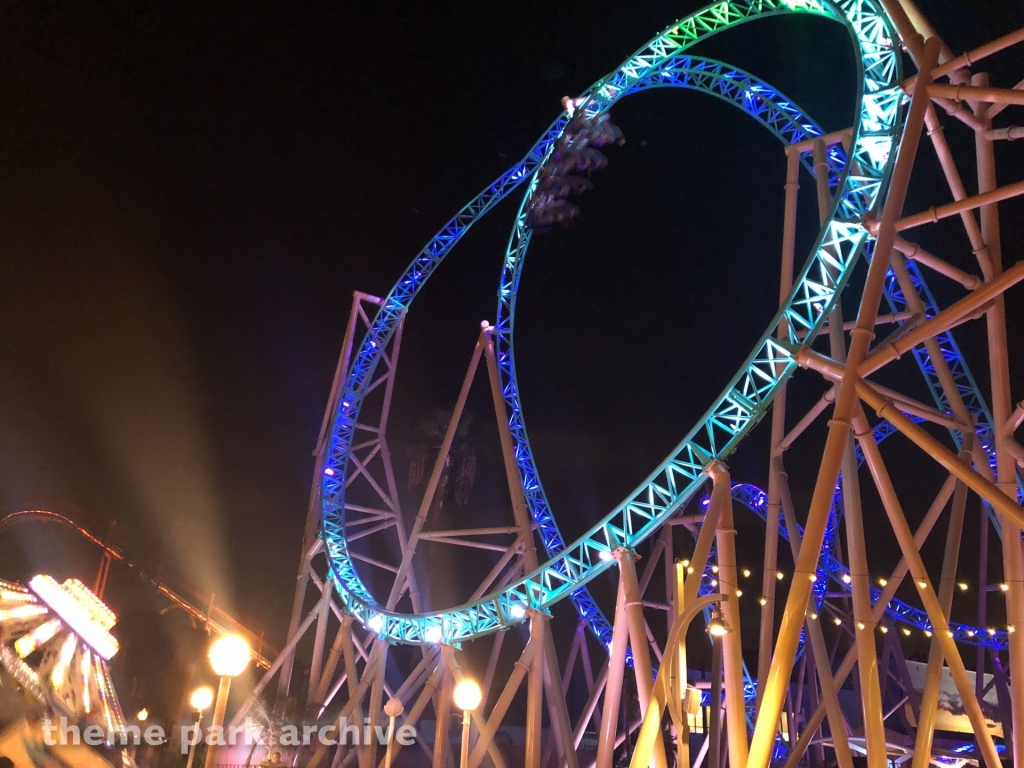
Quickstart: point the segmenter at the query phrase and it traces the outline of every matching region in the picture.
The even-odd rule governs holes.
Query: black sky
[[[353,289],[384,295],[411,257],[450,216],[525,152],[557,114],[561,96],[580,92],[696,3],[569,3],[7,3],[0,17],[0,513],[35,507],[81,510],[160,540],[189,580],[221,596],[244,620],[282,639],[317,438]],[[733,109],[698,95],[657,91],[623,102],[614,112],[629,141],[598,176],[577,228],[536,242],[524,277],[518,341],[524,398],[541,467],[564,528],[577,533],[631,489],[682,436],[747,355],[775,306],[784,160],[775,140]],[[453,399],[481,319],[493,319],[498,269],[514,206],[507,203],[474,231],[428,287],[410,315],[394,422],[396,455],[420,415]],[[852,56],[840,28],[817,19],[752,24],[700,50],[753,71],[783,89],[832,130],[848,126],[852,115]],[[957,52],[1024,25],[1019,3],[939,0],[921,5]],[[48,540],[26,527],[0,551],[22,566],[56,568]],[[929,156],[908,208],[945,201]],[[1020,205],[1004,207],[1006,264],[1022,258]],[[764,483],[763,455],[752,449],[734,461],[735,478]],[[992,62],[1006,86],[1024,76],[1005,56]],[[1020,147],[1001,145],[999,152],[1020,172]],[[1022,397],[1019,346],[1014,351],[1015,402]],[[803,227],[803,254],[814,228]],[[1010,323],[1024,321],[1015,304]]]

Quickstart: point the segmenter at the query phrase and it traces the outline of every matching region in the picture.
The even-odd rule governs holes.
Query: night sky
[[[276,642],[283,640],[313,465],[312,456],[354,289],[383,296],[415,253],[455,212],[524,153],[559,112],[561,96],[578,94],[674,20],[700,7],[697,2],[573,2],[538,3],[6,3],[0,12],[0,513],[43,507],[79,516],[100,533],[113,519],[137,552],[162,552],[167,566]],[[524,401],[541,470],[564,532],[579,534],[631,490],[684,435],[745,358],[776,308],[785,158],[775,139],[732,107],[697,94],[661,90],[626,99],[612,113],[629,141],[612,150],[574,229],[535,239],[523,280],[516,340]],[[401,475],[419,417],[453,402],[482,319],[493,320],[501,258],[519,195],[469,234],[416,302],[407,325],[391,440]],[[854,90],[853,57],[841,26],[816,19],[783,19],[748,25],[698,50],[754,72],[790,95],[831,131],[851,124]],[[0,577],[42,570],[91,581],[98,555],[55,530],[23,524],[0,538]],[[957,53],[1024,25],[1019,2],[922,0],[922,7]],[[481,468],[478,502],[485,507],[502,492],[496,434],[485,397],[475,409]],[[731,461],[734,479],[765,484],[767,425]],[[907,210],[947,201],[933,155],[925,149]],[[932,492],[914,494],[918,480],[942,478],[918,453],[905,449],[908,516],[920,518]],[[970,269],[967,242],[953,225],[922,235],[922,242]],[[810,499],[817,446],[795,448],[791,465],[798,505]],[[1003,205],[1004,263],[1023,259],[1020,201]],[[1024,73],[1005,55],[992,61],[995,84],[1012,86]],[[1012,351],[1014,403],[1024,396],[1020,331]],[[948,121],[947,134],[961,158],[974,155],[968,132]],[[1003,142],[998,157],[1020,179],[1024,148]],[[809,403],[822,391],[820,380],[807,374],[795,395]],[[817,229],[804,217],[797,256],[803,259]],[[1019,292],[1009,298],[1011,330],[1024,323]],[[813,213],[812,185],[805,175],[801,209]],[[947,300],[962,294],[937,277],[935,291]],[[764,534],[751,526],[751,558]],[[984,382],[983,356],[967,351]],[[884,563],[895,545],[879,534]]]

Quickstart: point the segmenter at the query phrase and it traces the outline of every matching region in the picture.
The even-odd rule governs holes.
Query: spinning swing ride
[[[873,768],[896,763],[1000,766],[1000,751],[1024,766],[1024,683],[1024,604],[1024,554],[1021,549],[1024,449],[1013,435],[1024,421],[1024,404],[1012,406],[1004,294],[1024,278],[1024,262],[1004,268],[997,203],[1024,194],[1024,181],[998,182],[993,142],[1018,137],[1021,128],[992,126],[1005,107],[1024,105],[1021,88],[992,87],[978,68],[984,59],[1024,41],[1024,29],[955,56],[910,0],[725,0],[676,22],[566,107],[526,156],[467,204],[418,254],[385,298],[356,293],[320,439],[287,644],[234,719],[239,723],[276,675],[279,692],[289,693],[296,648],[308,631],[313,637],[306,714],[381,722],[386,698],[402,702],[403,724],[417,726],[433,711],[434,741],[420,735],[418,748],[435,768],[449,765],[449,718],[454,684],[469,676],[464,648],[489,643],[481,707],[471,714],[472,741],[463,765],[510,764],[493,738],[526,683],[524,765],[579,767],[583,735],[596,734],[596,767],[610,768],[617,749],[635,765],[791,766],[828,761],[849,768],[858,754]],[[564,540],[531,449],[517,379],[514,334],[518,285],[533,234],[573,223],[579,208],[568,198],[585,191],[608,160],[601,148],[622,140],[609,112],[620,99],[651,88],[685,88],[713,96],[741,109],[781,140],[787,161],[778,312],[739,371],[697,424],[641,485],[575,542]],[[405,317],[419,291],[471,226],[521,186],[525,189],[502,265],[495,322],[484,322],[422,499],[415,511],[402,508],[386,434]],[[856,55],[858,82],[854,125],[829,134],[791,100],[753,74],[690,52],[700,42],[749,21],[794,14],[820,16],[845,28]],[[489,382],[511,502],[511,520],[452,530],[431,528],[430,506],[444,484],[452,446],[481,361]],[[949,621],[969,494],[979,498],[984,568],[990,528],[1001,538],[1007,625],[988,627],[982,598],[976,625]],[[763,519],[764,562],[756,669],[748,669],[742,656],[735,539],[755,529],[733,521],[743,507]],[[415,564],[424,542],[472,549],[491,569],[464,605],[435,606]],[[948,474],[913,532],[878,444],[895,435],[919,448]],[[860,488],[874,484],[903,558],[889,576],[872,584]],[[809,508],[797,509],[790,495],[785,452],[819,421],[828,425]],[[715,621],[718,659],[711,684],[698,689],[687,680],[685,626],[701,610]],[[903,210],[920,145],[931,144],[953,200],[912,215]],[[726,462],[743,439],[769,414],[768,489],[732,482]],[[911,231],[957,216],[974,253],[971,272],[921,248]],[[802,267],[795,258],[797,187],[802,168],[815,182],[820,232]],[[985,323],[988,391],[979,387],[952,334],[969,319]],[[948,673],[974,737],[937,735],[938,699]],[[970,194],[942,130],[944,121],[973,136],[978,194]],[[374,747],[320,747],[308,757],[308,765],[385,765]],[[552,639],[550,608],[567,599],[580,621],[568,656],[560,660]],[[823,379],[823,393],[809,411],[787,414],[787,383],[796,375]],[[931,638],[921,686],[912,682],[899,640],[914,630]],[[935,404],[878,384],[871,376],[882,369],[909,379],[913,359]],[[940,573],[929,572],[918,551],[948,508],[946,546]],[[602,611],[587,585],[610,570],[619,576],[614,614]],[[797,563],[776,627],[780,537]],[[569,712],[564,689],[581,667],[589,697],[581,711]],[[959,286],[963,297],[943,306],[927,285],[926,271]],[[682,525],[696,538],[687,561],[676,561],[673,529]],[[635,718],[620,718],[626,676],[633,676],[639,707]],[[711,725],[690,747],[693,707],[710,709]],[[648,620],[650,611],[665,611],[669,632],[661,646]],[[375,594],[361,574],[366,567],[390,580],[386,594]],[[519,652],[506,681],[496,679],[500,656]],[[662,603],[644,597],[659,571],[666,589]],[[855,667],[856,713],[840,696]],[[913,585],[917,605],[894,597],[903,582]],[[857,307],[854,321],[843,321],[843,290]],[[839,627],[830,650],[822,625],[828,617]],[[866,264],[863,282],[850,279],[860,262]],[[528,640],[507,630],[527,623]]]

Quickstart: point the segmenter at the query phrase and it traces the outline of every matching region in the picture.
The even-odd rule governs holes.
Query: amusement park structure
[[[993,143],[1024,135],[1021,127],[993,125],[1006,108],[1024,105],[1024,83],[990,85],[984,60],[1024,41],[1023,29],[956,56],[910,0],[725,0],[675,23],[574,100],[524,157],[460,211],[418,254],[385,298],[356,293],[320,438],[287,643],[234,719],[239,723],[271,684],[290,695],[297,646],[312,635],[305,716],[379,724],[389,700],[400,700],[404,725],[433,724],[433,739],[421,732],[416,749],[436,768],[453,764],[449,737],[453,687],[467,676],[481,681],[484,702],[472,712],[464,768],[511,763],[494,738],[525,685],[525,766],[579,766],[584,735],[596,735],[596,768],[610,768],[617,753],[635,766],[747,766],[888,763],[1000,766],[1001,754],[1024,766],[1024,553],[1021,548],[1024,448],[1014,435],[1024,421],[1024,404],[1012,404],[1004,294],[1024,278],[1024,263],[1003,264],[998,203],[1024,194],[1024,180],[1001,178]],[[643,90],[670,87],[700,91],[738,107],[780,139],[787,161],[778,312],[738,373],[693,429],[635,491],[574,542],[563,538],[531,449],[518,385],[513,337],[518,286],[531,238],[541,228],[572,222],[578,209],[565,198],[586,188],[606,159],[596,149],[621,137],[607,118],[615,102]],[[472,225],[521,186],[525,191],[506,250],[493,323],[484,321],[419,505],[402,505],[387,435],[406,314],[419,291]],[[854,125],[828,134],[800,107],[755,75],[690,52],[701,42],[740,24],[791,13],[822,17],[843,26],[856,53],[858,83]],[[483,379],[489,387],[501,444],[511,515],[455,529],[441,527],[431,509],[447,482],[453,444],[472,388]],[[912,445],[944,473],[913,531],[880,444],[887,439]],[[458,606],[436,605],[430,582],[444,578],[422,563],[426,546],[456,547],[484,563],[486,575]],[[750,535],[763,543],[757,664],[744,664],[736,538]],[[950,622],[963,530],[969,519],[981,532],[978,620],[973,625]],[[765,416],[770,437],[767,490],[735,482],[725,462]],[[812,441],[818,424],[828,427],[806,509],[792,500],[786,454],[797,441]],[[949,188],[924,212],[904,210],[916,159],[934,151]],[[701,612],[715,625],[711,680],[695,681],[687,671],[686,625]],[[315,766],[385,766],[403,750],[397,743],[383,756],[373,747],[319,746],[300,761]],[[958,218],[973,254],[970,270],[957,265],[957,254],[930,253],[919,245],[921,228]],[[814,183],[820,234],[802,263],[795,252],[800,176]],[[952,332],[968,320],[985,325],[984,390],[972,374]],[[903,559],[882,578],[866,542],[865,524],[892,529]],[[937,723],[947,675],[972,735],[955,739]],[[571,647],[561,654],[553,639],[551,607],[564,599],[574,605],[579,620]],[[795,376],[820,389],[810,410],[787,409],[787,386]],[[931,638],[917,684],[901,644],[912,633]],[[606,614],[587,587],[607,571],[617,579],[617,600]],[[919,549],[945,528],[945,553],[939,570],[927,568]],[[1001,538],[1003,579],[990,585],[987,574],[990,532]],[[943,130],[948,126],[974,142],[973,164],[954,156]],[[989,625],[984,596],[991,590],[1006,598],[1006,624]],[[861,491],[872,484],[886,518],[867,520]],[[570,711],[565,688],[582,675],[588,700]],[[953,285],[960,298],[940,303],[925,278]],[[907,394],[922,374],[934,404]],[[793,572],[780,572],[780,545],[792,552]],[[636,687],[636,713],[624,703],[626,686]]]
[[[113,525],[105,537],[97,535],[88,526],[65,515],[47,510],[23,510],[0,517],[0,535],[17,523],[51,523],[72,530],[85,540],[101,550],[100,564],[90,590],[99,599],[103,600],[113,563],[117,562],[129,572],[152,588],[161,601],[168,603],[160,612],[176,609],[186,614],[195,626],[200,625],[207,631],[218,636],[237,635],[245,638],[251,647],[255,665],[264,669],[269,667],[271,659],[278,654],[277,649],[265,642],[263,636],[247,628],[215,603],[215,595],[205,596],[179,576],[160,565],[152,573],[132,561],[121,547],[110,541]]]

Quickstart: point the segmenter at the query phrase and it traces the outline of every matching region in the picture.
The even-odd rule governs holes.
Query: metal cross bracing
[[[609,660],[572,735],[560,725],[559,759],[572,766],[569,744],[592,717],[601,720],[597,766],[607,768],[612,750],[628,734],[608,722],[608,712],[617,710],[628,645],[638,654],[636,678],[642,713],[632,762],[663,761],[650,732],[668,711],[678,731],[678,682],[664,681],[673,653],[655,676],[647,649],[665,661],[639,606],[659,553],[671,553],[671,542],[659,535],[642,578],[633,573],[631,550],[658,531],[667,532],[710,475],[716,483],[701,524],[694,520],[696,578],[684,586],[696,597],[713,563],[732,580],[720,575],[724,614],[733,623],[735,575],[731,499],[744,503],[768,521],[765,578],[769,583],[769,545],[781,532],[793,547],[797,569],[775,648],[773,623],[762,620],[757,690],[728,640],[724,653],[726,729],[729,764],[760,768],[780,756],[779,715],[800,713],[784,691],[804,640],[817,647],[800,662],[822,690],[788,758],[789,766],[801,759],[827,713],[836,760],[846,768],[851,749],[864,749],[873,767],[886,757],[883,713],[869,708],[880,701],[878,658],[889,659],[890,643],[879,657],[871,633],[891,620],[933,631],[934,639],[913,760],[928,763],[932,750],[934,681],[945,655],[974,725],[980,724],[979,697],[968,691],[956,641],[985,648],[1000,669],[998,651],[1009,648],[1011,673],[1023,663],[1012,600],[1024,582],[1016,577],[1019,534],[1004,540],[1010,633],[949,623],[947,572],[957,566],[948,542],[942,577],[933,586],[917,550],[952,497],[949,542],[958,542],[968,487],[990,503],[997,522],[1016,531],[1024,516],[1010,498],[1020,495],[1014,464],[1016,414],[1010,414],[1005,364],[1005,328],[998,330],[1002,292],[1024,276],[1019,266],[1003,272],[998,263],[998,234],[992,222],[995,201],[1022,192],[1019,184],[999,189],[983,155],[991,115],[972,102],[970,112],[930,86],[933,78],[950,75],[965,83],[963,68],[1023,38],[1010,36],[957,59],[943,52],[933,31],[916,15],[918,37],[902,5],[886,4],[920,74],[901,83],[893,34],[879,8],[795,2],[780,4],[718,4],[673,27],[586,94],[581,108],[599,115],[627,93],[664,84],[695,88],[740,105],[788,143],[787,228],[796,208],[790,180],[813,159],[824,232],[805,268],[787,285],[784,246],[782,309],[745,368],[680,448],[639,491],[597,527],[532,573],[475,603],[450,610],[403,614],[376,603],[356,572],[345,529],[346,474],[359,476],[361,462],[348,465],[363,399],[374,384],[374,372],[416,291],[466,228],[541,165],[567,117],[560,118],[527,157],[468,207],[426,248],[382,305],[340,390],[330,446],[317,470],[323,494],[325,552],[335,580],[321,580],[320,614],[335,612],[347,628],[368,627],[365,668],[349,681],[349,713],[372,684],[378,692],[369,712],[376,718],[383,689],[406,700],[416,690],[443,708],[444,692],[436,693],[436,642],[443,641],[450,674],[455,674],[451,644],[498,631],[528,619],[536,636],[523,651],[523,675],[530,675],[530,712],[537,716],[542,688],[535,675],[550,677],[558,662],[536,666],[529,657],[546,643],[540,610],[571,594],[582,617],[601,632],[600,612],[583,588],[592,577],[618,564],[621,599],[610,632]],[[753,16],[791,11],[837,16],[846,11],[862,53],[866,97],[858,125],[843,135],[826,137],[796,107],[759,80],[723,64],[681,55],[683,45]],[[515,293],[529,234],[523,223],[527,192],[510,245],[493,339],[520,479],[543,546],[554,556],[561,541],[532,462],[516,388],[511,332]],[[942,158],[943,142],[929,98],[975,130],[979,144],[979,197],[967,198],[954,166],[943,165],[955,202],[923,215],[900,218],[907,180],[923,125]],[[876,444],[897,430],[924,448],[951,473],[918,531],[911,533]],[[905,556],[882,591],[867,584],[856,460],[865,462]],[[835,401],[835,413],[807,523],[798,525],[788,492],[781,454]],[[719,462],[769,409],[772,398],[773,459],[768,492],[732,485]],[[943,216],[961,215],[983,274],[974,278],[894,234]],[[829,578],[852,598],[853,646],[837,672],[823,664],[816,608],[804,615],[808,597],[822,598]],[[953,341],[949,330],[971,314],[988,313],[993,384],[991,412]],[[932,408],[867,379],[872,372],[912,350],[939,407]],[[782,392],[797,365],[821,372],[833,388],[787,433]],[[379,671],[389,641],[423,645],[423,662],[399,690],[388,689]],[[856,665],[867,733],[859,742],[845,737],[834,693]],[[848,350],[837,296],[860,254],[870,270]],[[938,307],[914,261],[961,281],[969,295],[946,309]],[[947,427],[966,464],[916,425],[923,420]],[[894,599],[896,587],[910,575],[925,610]],[[994,744],[982,724],[974,760],[999,761]],[[477,765],[502,714],[495,703],[476,750]],[[870,350],[864,337],[886,321],[899,328]],[[978,79],[969,93],[995,101],[1009,98]],[[841,524],[847,526],[848,559],[831,547]],[[1007,706],[1006,732],[1024,712],[1019,695]],[[883,417],[874,428],[865,420],[861,400]],[[827,327],[829,357],[811,347]],[[528,751],[527,766],[539,766],[539,742]],[[880,300],[889,300],[890,316],[876,316]],[[830,435],[852,430],[845,448]],[[876,246],[891,257],[885,261],[870,258]],[[879,88],[878,73],[887,72],[889,89]],[[544,688],[550,705],[559,698],[551,686]],[[663,608],[679,611],[687,596]],[[849,165],[840,143],[853,148]],[[505,687],[513,695],[523,676]]]
[[[821,129],[804,115],[784,96],[767,84],[750,74],[717,61],[689,56],[671,57],[638,80],[626,95],[650,88],[663,87],[681,87],[708,93],[739,107],[759,121],[786,144],[794,144],[822,134]],[[513,331],[516,291],[509,287],[517,285],[524,260],[519,258],[514,261],[506,258],[501,282],[496,333],[504,395],[510,415],[510,426],[516,442],[516,454],[523,487],[544,548],[549,554],[563,551],[565,545],[547,501],[532,455],[523,417],[514,365]],[[591,598],[584,586],[570,594],[580,616],[604,645],[611,639],[611,626]],[[828,150],[829,181],[831,187],[837,187],[845,162],[845,155],[838,144]]]
[[[799,115],[781,98],[777,98],[782,107],[778,109],[769,96],[773,91],[764,84],[738,70],[726,68],[720,63],[697,59],[671,62],[670,66],[678,73],[687,69],[700,72],[713,72],[716,77],[695,81],[698,89],[714,86],[714,93],[726,92],[736,94],[742,91],[761,93],[754,102],[745,96],[745,104],[767,123],[781,127],[780,136],[785,139],[804,138],[805,132],[799,122]],[[359,472],[353,473],[351,480],[369,483],[372,491],[379,495],[385,506],[396,507],[397,503],[394,494],[388,494],[383,490],[384,486],[393,487],[393,470],[385,466],[380,482],[374,482],[367,468],[369,462],[365,458],[358,463]],[[374,515],[372,533],[395,526],[394,521],[382,523],[376,522],[385,511],[353,503],[351,490],[346,504],[355,522],[353,539],[363,538],[367,529],[358,527],[367,521],[361,516],[368,513]],[[358,321],[369,324],[363,305],[379,304],[381,300],[363,295],[357,295],[343,349],[350,350],[353,330]],[[382,457],[387,455],[386,442],[382,447],[378,440],[384,437],[380,423],[371,426],[361,425],[361,430],[370,432],[372,437],[358,446],[362,456],[375,456],[379,450]],[[393,374],[398,353],[398,336],[390,355],[385,358],[387,366],[375,381],[371,388],[390,393],[391,383],[385,378]],[[743,88],[723,88],[719,83],[727,78],[742,79]],[[388,567],[386,563],[356,555],[357,559],[380,568]],[[775,114],[786,114],[790,116],[785,123],[765,117]],[[339,366],[339,378],[343,378],[343,372],[347,366],[345,351]],[[300,617],[301,602],[297,602],[294,615],[295,627]],[[286,669],[281,676],[282,688],[291,678]],[[381,413],[386,415],[387,404],[380,406]],[[315,665],[314,679],[321,665]],[[666,84],[667,78],[661,78],[658,83]],[[311,554],[319,554],[315,545]],[[306,567],[311,556],[307,556],[304,561]],[[322,637],[319,644],[322,651],[324,643]],[[753,690],[753,684],[748,682],[748,689]]]
[[[711,6],[666,30],[612,74],[584,94],[583,110],[603,113],[645,75],[701,39],[754,18],[791,13],[809,13],[835,19],[846,25],[859,56],[858,120],[851,137],[851,162],[844,172],[832,213],[790,296],[740,373],[679,448],[626,503],[609,513],[599,525],[536,571],[499,593],[440,615],[412,616],[394,614],[379,606],[364,586],[349,556],[344,525],[344,481],[359,407],[373,369],[404,308],[450,246],[465,218],[456,219],[416,260],[385,301],[354,362],[337,412],[322,481],[324,540],[331,566],[348,610],[362,622],[382,623],[381,637],[398,642],[424,642],[424,633],[440,622],[446,642],[459,642],[518,622],[512,614],[522,606],[541,609],[567,596],[609,567],[608,554],[621,546],[632,547],[647,537],[704,482],[703,470],[711,460],[729,455],[752,426],[765,414],[776,390],[797,368],[793,355],[798,331],[813,337],[821,327],[853,260],[871,243],[859,220],[875,206],[892,163],[891,152],[901,128],[903,93],[899,86],[899,59],[888,24],[880,8],[874,2],[789,2],[722,3]],[[463,211],[481,211],[499,199],[499,191],[522,179],[529,165],[542,162],[564,120],[554,125],[521,163]],[[528,192],[514,227],[507,259],[513,265],[524,256],[529,237],[524,217],[531,198]],[[776,330],[783,324],[791,330],[789,339],[776,339]],[[503,299],[515,286],[502,282]],[[499,345],[498,358],[502,364],[505,351]]]
[[[372,407],[363,409],[357,429],[366,436],[356,444],[356,472],[350,473],[346,509],[350,520],[353,542],[378,544],[352,553],[356,559],[390,576],[388,604],[396,605],[406,593],[414,611],[423,601],[411,563],[421,541],[499,552],[492,570],[476,589],[474,596],[515,578],[536,564],[525,503],[515,503],[521,496],[509,439],[503,439],[510,493],[513,499],[515,524],[497,528],[492,518],[485,527],[445,530],[426,524],[438,488],[440,471],[447,465],[452,447],[451,438],[459,424],[468,395],[481,362],[486,368],[500,427],[506,422],[488,324],[483,324],[458,400],[449,420],[445,440],[433,460],[433,469],[412,528],[406,531],[386,434],[401,343],[401,326],[393,338],[370,389],[377,394]],[[378,721],[384,696],[402,698],[406,691],[422,695],[422,673],[435,670],[442,661],[435,646],[429,650],[404,686],[389,687],[385,673],[389,647],[374,634],[374,628],[354,623],[334,598],[334,584],[323,556],[322,542],[317,536],[317,486],[313,489],[288,642],[284,650],[234,717],[236,724],[247,714],[267,709],[262,698],[273,677],[278,674],[278,694],[289,695],[293,679],[291,670],[300,641],[313,634],[313,646],[303,709],[307,721],[318,719],[343,696],[348,682],[347,716],[359,718],[365,709],[373,724]],[[354,298],[325,420],[332,412],[350,363],[352,345],[370,323],[366,308],[381,305],[381,299],[357,292]],[[322,471],[323,437],[316,452],[316,475]],[[332,645],[328,636],[332,614],[339,624]],[[435,700],[435,713],[447,734],[447,726]],[[502,645],[499,637],[491,654],[496,661]],[[316,603],[310,609],[306,591],[314,594]],[[494,542],[511,534],[512,540]],[[361,766],[370,758],[361,755]]]

